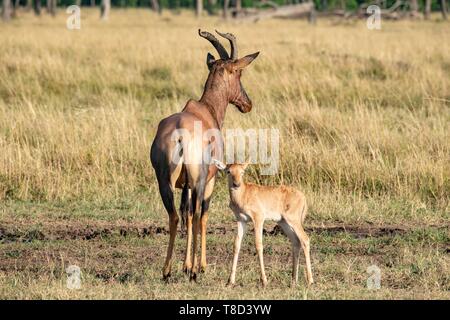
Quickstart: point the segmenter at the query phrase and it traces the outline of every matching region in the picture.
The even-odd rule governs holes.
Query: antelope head
[[[235,36],[229,33],[223,33],[216,31],[220,36],[226,39],[230,42],[231,49],[230,56],[216,37],[210,33],[199,29],[199,35],[209,41],[215,48],[219,54],[220,59],[216,59],[211,53],[208,53],[206,61],[209,71],[208,79],[205,86],[205,90],[209,89],[214,90],[220,89],[220,92],[224,95],[228,102],[233,104],[243,113],[249,112],[252,108],[252,103],[241,83],[242,70],[247,66],[258,56],[259,52],[254,53],[238,59],[236,40]]]

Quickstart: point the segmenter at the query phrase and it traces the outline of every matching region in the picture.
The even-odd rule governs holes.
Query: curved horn
[[[216,30],[215,30],[217,34],[228,40],[229,40],[231,48],[231,55],[230,59],[233,60],[234,60],[238,59],[238,55],[237,48],[236,39],[234,35],[230,33],[222,33]]]
[[[210,33],[206,31],[202,31],[199,29],[198,31],[200,36],[206,39],[215,47],[219,54],[221,59],[226,60],[230,59],[229,58],[227,51],[225,49],[216,37]]]

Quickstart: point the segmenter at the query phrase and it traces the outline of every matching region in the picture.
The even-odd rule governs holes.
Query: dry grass
[[[197,36],[197,28],[225,30],[237,34],[240,55],[261,51],[261,55],[244,74],[243,83],[254,103],[254,111],[243,116],[230,105],[225,124],[227,128],[278,128],[281,133],[281,168],[277,176],[260,177],[258,167],[251,168],[250,179],[266,183],[289,183],[305,189],[311,204],[311,223],[373,224],[382,226],[387,223],[411,227],[439,225],[448,227],[450,187],[450,24],[434,22],[384,22],[382,31],[369,31],[362,21],[349,25],[321,19],[315,27],[301,21],[273,20],[241,25],[226,24],[215,18],[194,19],[189,12],[177,15],[166,12],[162,18],[143,10],[114,10],[108,23],[98,21],[98,12],[82,8],[82,30],[70,31],[65,28],[65,14],[61,11],[55,19],[45,16],[39,19],[24,13],[10,24],[0,24],[0,193],[1,205],[0,222],[16,216],[27,216],[31,225],[38,224],[43,217],[55,219],[76,219],[81,217],[111,221],[118,217],[141,221],[151,220],[165,226],[166,220],[148,157],[149,148],[159,119],[181,109],[188,98],[199,98],[207,73],[205,62],[206,53],[214,51],[207,42]],[[422,280],[439,297],[443,297],[445,286],[436,284],[448,261],[445,253],[436,253],[430,244],[426,252],[418,253],[419,243],[413,242],[403,248],[408,261],[415,263],[414,253],[422,257],[437,280]],[[225,183],[219,178],[211,214],[213,223],[231,224],[230,212],[222,210],[227,202]],[[312,297],[358,297],[350,274],[350,284],[342,290],[332,286],[319,287]],[[34,293],[24,297],[66,297],[63,293],[39,294],[39,283],[59,281],[44,273],[42,282],[19,282]],[[337,281],[337,273],[330,272],[345,256],[340,256],[325,263],[326,279]],[[380,293],[380,297],[413,297],[415,292],[404,291]],[[110,297],[106,286],[92,288],[92,296]],[[162,260],[162,256],[151,270],[151,279],[158,276]],[[210,296],[225,297],[233,292],[225,291]],[[232,239],[218,238],[224,245]],[[7,297],[11,292],[2,291],[0,295]],[[165,247],[166,236],[158,245]]]

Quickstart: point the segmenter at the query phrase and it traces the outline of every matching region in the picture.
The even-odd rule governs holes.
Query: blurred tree
[[[102,0],[101,3],[101,19],[106,20],[108,19],[111,5],[111,0]]]
[[[432,1],[430,0],[425,0],[424,17],[425,19],[429,19],[430,17],[431,9],[431,5]]]
[[[240,12],[242,9],[242,0],[235,0],[235,8],[236,12]]]
[[[410,15],[413,17],[418,17],[418,1],[416,0],[410,0]]]
[[[196,15],[197,17],[201,16],[203,9],[203,0],[196,0]]]
[[[207,10],[209,15],[213,15],[214,13],[214,7],[216,6],[217,2],[217,0],[208,0],[207,3]]]
[[[447,7],[446,0],[441,0],[440,2],[442,15],[445,21],[446,19],[447,21]]]
[[[39,16],[41,13],[41,0],[34,0],[34,10],[35,14]]]
[[[56,12],[56,0],[47,0],[47,12],[53,16],[55,16]]]
[[[20,0],[15,0],[15,1],[11,3],[11,7],[12,11],[11,13],[11,17],[15,18],[17,15],[17,9],[19,9],[20,4]]]
[[[163,8],[161,7],[158,0],[150,0],[150,4],[153,11],[158,12],[160,15],[162,11],[161,9]]]
[[[223,9],[223,17],[224,19],[228,19],[229,17],[229,13],[228,8],[229,10],[229,5],[230,1],[228,0],[224,0]]]
[[[5,21],[9,21],[11,17],[11,0],[3,0],[2,5],[2,19]]]

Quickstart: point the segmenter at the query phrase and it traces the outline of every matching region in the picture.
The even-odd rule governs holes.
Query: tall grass
[[[149,147],[160,119],[181,109],[188,98],[199,98],[207,75],[205,60],[207,51],[215,53],[209,43],[197,36],[197,28],[225,30],[237,34],[240,55],[261,51],[261,55],[244,73],[242,81],[254,103],[253,112],[243,115],[229,105],[225,128],[278,128],[281,133],[281,164],[279,174],[260,178],[257,167],[251,170],[251,179],[271,183],[300,184],[315,194],[352,195],[358,197],[380,197],[417,202],[447,210],[450,194],[450,24],[430,22],[383,22],[382,31],[368,31],[363,21],[351,25],[337,25],[327,20],[320,20],[317,26],[311,26],[302,21],[273,20],[252,24],[225,24],[217,18],[196,19],[188,13],[173,15],[167,12],[161,18],[145,10],[114,11],[107,23],[98,21],[97,12],[82,8],[82,30],[70,31],[65,28],[65,16],[62,12],[54,19],[23,14],[12,25],[0,24],[0,199],[52,201],[57,200],[114,200],[145,192],[153,201],[160,201],[156,192],[156,182],[148,158]]]

